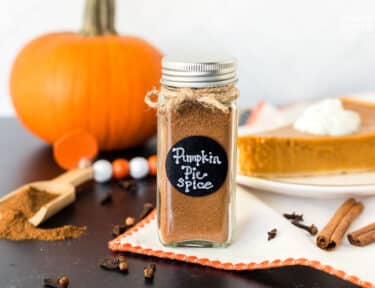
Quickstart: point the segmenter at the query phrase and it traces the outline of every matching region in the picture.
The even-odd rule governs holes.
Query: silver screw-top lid
[[[206,87],[223,86],[237,82],[237,77],[236,73],[237,63],[235,59],[230,57],[179,57],[165,56],[162,61],[162,75],[161,84],[169,86],[180,87],[202,88]]]

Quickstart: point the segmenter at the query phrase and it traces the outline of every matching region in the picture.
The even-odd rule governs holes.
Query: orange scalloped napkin
[[[363,287],[375,287],[375,244],[364,247],[351,246],[345,238],[340,247],[333,251],[329,252],[322,250],[315,245],[315,237],[310,236],[305,231],[293,226],[281,214],[295,212],[304,214],[305,223],[315,223],[321,230],[344,199],[307,199],[263,192],[250,191],[245,188],[238,186],[237,191],[237,219],[236,232],[232,244],[226,248],[168,248],[159,243],[157,232],[156,213],[154,212],[136,226],[110,242],[108,247],[113,251],[123,251],[189,262],[220,269],[233,270],[246,270],[270,268],[291,265],[306,265],[324,271]],[[369,219],[375,219],[375,197],[360,200],[367,204],[364,212],[353,224],[350,228],[351,231],[368,224]],[[279,234],[272,240],[267,242],[267,232],[276,227]]]

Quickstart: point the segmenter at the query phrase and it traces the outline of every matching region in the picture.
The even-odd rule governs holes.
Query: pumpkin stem
[[[109,34],[117,34],[114,24],[115,10],[115,0],[86,0],[83,27],[80,34],[87,36],[93,36]]]

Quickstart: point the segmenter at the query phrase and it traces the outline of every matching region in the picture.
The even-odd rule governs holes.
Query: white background
[[[135,0],[117,0],[117,23],[118,31],[143,37],[159,47],[165,54],[208,53],[220,53],[233,55],[239,59],[240,86],[242,94],[240,101],[241,106],[249,106],[262,98],[277,103],[283,103],[304,98],[315,98],[332,96],[345,93],[375,90],[375,1],[371,0],[352,1],[336,0],[317,0],[313,1],[301,0]],[[8,90],[9,69],[16,54],[23,45],[35,36],[51,31],[71,30],[79,31],[83,9],[83,0],[1,0],[0,19],[0,115],[8,115],[13,113]]]

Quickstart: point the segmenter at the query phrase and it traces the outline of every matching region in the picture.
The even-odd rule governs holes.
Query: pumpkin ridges
[[[21,50],[17,59],[20,59],[21,63],[15,62],[11,72],[11,86],[10,84],[11,95],[25,95],[25,99],[17,97],[12,97],[15,109],[18,114],[22,123],[26,126],[30,128],[29,118],[31,118],[33,122],[31,126],[38,127],[38,129],[33,129],[33,133],[51,143],[53,138],[54,137],[49,134],[42,136],[43,132],[39,128],[45,125],[49,125],[48,114],[51,113],[51,107],[46,105],[47,101],[39,101],[39,92],[40,87],[44,82],[44,77],[47,66],[41,65],[40,61],[45,61],[49,66],[56,57],[56,53],[50,53],[55,50],[61,41],[60,37],[64,34],[55,33],[50,35],[46,35],[38,38],[30,42],[25,48]],[[22,79],[24,85],[16,85],[14,81],[15,78]],[[42,104],[37,107],[35,107],[34,101],[40,102]],[[33,67],[31,72],[27,67]]]
[[[80,83],[87,83],[87,75],[89,75],[89,68],[86,64],[88,61],[88,56],[81,47],[83,42],[81,38],[77,37],[71,44],[72,45],[71,50],[73,50],[74,56],[73,56],[76,60],[76,64],[74,70],[74,89],[72,92],[73,104],[73,108],[74,114],[72,115],[74,128],[89,127],[90,118],[89,114],[90,108],[91,103],[90,102],[89,92],[87,90],[89,85],[80,85]],[[80,113],[80,107],[82,107],[86,105],[86,109],[85,113]],[[85,129],[88,131],[90,129]],[[82,123],[82,125],[79,124]]]
[[[105,59],[107,63],[106,68],[106,75],[108,75],[107,80],[106,94],[108,95],[107,105],[107,109],[106,126],[107,136],[105,140],[104,148],[105,150],[109,149],[111,143],[113,143],[112,136],[111,138],[112,132],[111,128],[112,130],[111,120],[114,115],[112,106],[115,99],[114,95],[112,95],[113,91],[111,84],[112,83],[112,79],[117,76],[111,73],[111,67],[112,65],[110,57],[110,51],[109,49],[112,44],[113,39],[109,36],[110,37],[106,36],[107,40],[105,43],[104,47],[102,50],[103,55],[105,55]]]
[[[89,132],[97,137],[97,133],[95,130],[95,122],[96,117],[93,113],[93,105],[95,105],[95,100],[91,97],[91,92],[94,88],[93,85],[78,85],[80,93],[76,91],[77,95],[82,95],[79,97],[78,107],[86,107],[86,110],[84,114],[84,118],[85,120],[82,126],[89,131]],[[77,41],[79,42],[77,54],[79,58],[81,64],[79,69],[82,79],[81,83],[90,83],[91,79],[90,78],[91,74],[90,59],[91,56],[86,46],[90,45],[87,41],[87,37],[79,37],[77,34]],[[80,124],[78,120],[77,125]],[[91,120],[94,119],[94,122]]]
[[[130,108],[133,110],[132,115],[133,118],[134,111],[139,111],[139,113],[142,113],[142,121],[138,121],[140,120],[135,115],[135,119],[137,119],[132,127],[131,127],[134,132],[135,133],[139,133],[141,139],[143,139],[144,138],[143,133],[144,133],[144,129],[140,129],[141,125],[142,127],[142,122],[143,121],[147,121],[145,119],[144,111],[142,110],[142,106],[140,101],[136,101],[131,105],[134,107]],[[139,91],[143,92],[141,88],[139,87],[144,85],[145,78],[142,78],[142,74],[140,69],[135,70],[137,71],[132,71],[131,75],[132,75],[133,82],[130,84],[134,85],[131,90]],[[131,44],[129,48],[133,50],[132,53],[134,53],[134,58],[130,59],[129,58],[130,62],[134,62],[133,61],[137,62],[137,59],[142,59],[143,62],[142,56],[139,50],[133,48],[135,47],[131,46]],[[131,66],[134,66],[134,63],[131,63]],[[139,65],[139,63],[136,64]]]
[[[65,34],[58,45],[53,52],[55,54],[54,61],[50,63],[52,68],[47,69],[44,75],[48,75],[48,80],[46,80],[52,88],[39,92],[41,93],[45,92],[45,97],[49,98],[48,103],[50,104],[49,110],[51,114],[50,119],[54,119],[54,121],[49,121],[45,124],[48,126],[53,139],[57,139],[66,133],[81,127],[76,127],[75,123],[74,110],[75,109],[74,104],[74,87],[70,87],[75,78],[74,72],[75,74],[76,63],[70,59],[76,59],[72,55],[72,47],[76,41],[74,34]],[[65,78],[64,75],[69,75],[69,81]],[[61,79],[64,79],[62,83]]]
[[[98,137],[100,145],[104,150],[108,149],[108,133],[109,135],[108,126],[108,113],[110,113],[109,108],[109,101],[110,95],[108,95],[106,87],[108,85],[107,80],[108,75],[103,69],[108,67],[108,61],[102,50],[105,49],[106,44],[102,41],[95,41],[92,45],[96,48],[90,50],[92,53],[90,58],[90,62],[95,62],[95,64],[90,65],[91,69],[90,75],[92,78],[91,83],[93,84],[93,88],[90,94],[96,96],[91,98],[92,102],[91,108],[94,111],[91,111],[95,116],[94,126],[90,128],[95,129],[97,137],[99,135],[101,136]]]
[[[130,122],[130,116],[129,101],[127,97],[122,97],[122,95],[127,95],[125,86],[121,76],[122,71],[121,70],[123,66],[126,66],[123,58],[115,56],[122,52],[122,47],[118,43],[114,41],[113,44],[108,46],[110,66],[111,75],[118,75],[112,78],[112,84],[119,88],[111,93],[119,94],[112,98],[114,98],[111,109],[117,110],[121,110],[126,111],[126,113],[122,113],[121,117],[123,121],[118,121],[117,117],[118,113],[114,113],[110,115],[110,127],[112,135],[120,135],[115,142],[114,146],[120,146],[123,141],[122,139],[129,139],[129,130],[126,124]],[[122,101],[118,101],[122,98],[125,99]],[[116,123],[122,123],[119,125]]]
[[[70,100],[71,105],[64,105],[67,112],[70,116],[70,123],[65,123],[63,134],[70,132],[72,130],[80,129],[83,127],[88,127],[88,118],[87,111],[89,111],[89,105],[90,97],[87,97],[88,93],[82,92],[82,86],[87,86],[80,83],[86,83],[86,79],[80,79],[80,77],[84,77],[88,74],[86,70],[83,74],[82,71],[84,67],[87,69],[87,65],[86,64],[88,60],[86,53],[82,53],[80,48],[82,44],[82,39],[74,36],[66,45],[66,49],[70,51],[67,55],[71,55],[63,62],[67,63],[70,70],[71,80],[69,92],[66,92]],[[86,107],[85,113],[80,113],[80,107]],[[69,59],[76,59],[73,61]],[[69,103],[67,100],[65,103]],[[61,121],[65,122],[64,120]]]
[[[155,61],[154,58],[162,59],[161,53],[153,48],[146,42],[140,38],[129,36],[121,37],[121,41],[131,41],[135,45],[143,45],[144,51],[143,60],[140,65],[143,65],[143,69],[148,71],[153,72],[145,75],[140,75],[143,79],[144,83],[144,87],[148,87],[144,91],[144,95],[154,86],[159,87],[159,81],[155,82],[154,80],[150,78],[150,75],[159,74],[161,70],[161,61]],[[147,138],[155,134],[156,128],[156,118],[155,111],[149,108],[142,99],[140,102],[140,110],[143,111],[144,117],[144,122],[154,123],[153,124],[143,128],[143,133],[148,136],[144,137]],[[153,63],[156,65],[149,65],[145,63]],[[149,61],[145,62],[146,58],[149,58]],[[135,145],[140,144],[139,142]]]
[[[132,146],[140,144],[146,139],[153,135],[155,131],[156,125],[149,129],[146,127],[152,126],[147,124],[145,128],[143,123],[155,123],[155,115],[154,111],[146,111],[146,105],[144,104],[143,97],[146,93],[148,89],[137,87],[128,87],[131,85],[139,85],[141,82],[143,87],[147,86],[148,82],[150,82],[144,74],[140,74],[140,70],[146,71],[151,68],[149,64],[148,66],[143,69],[138,69],[135,71],[131,71],[131,80],[129,75],[125,76],[128,78],[129,85],[126,86],[122,89],[128,89],[137,91],[142,90],[142,97],[137,98],[136,101],[132,101],[132,106],[128,107],[124,102],[123,109],[130,112],[126,115],[130,118],[135,117],[131,114],[134,111],[139,111],[139,113],[142,113],[142,120],[134,122],[134,120],[131,122],[135,124],[129,127],[129,126],[122,130],[118,131],[121,127],[118,127],[116,132],[112,130],[115,134],[122,133],[123,137],[117,138],[120,140],[124,137],[126,139],[126,134],[128,133],[132,134],[137,133],[140,139],[144,139],[136,142],[129,143],[129,139],[127,144]],[[126,44],[127,49],[133,50],[133,52],[126,51],[135,55],[129,60],[133,62],[140,58],[146,58],[146,53],[142,50],[141,52],[130,45]],[[115,50],[121,50],[124,44],[121,38],[116,37],[116,43],[111,44],[112,54],[116,55]],[[134,67],[135,63],[125,63],[125,62],[121,64],[127,66]],[[116,120],[115,118],[111,117],[112,124]],[[149,120],[149,114],[152,114],[151,122]],[[140,61],[141,63],[137,64],[140,66],[145,61]],[[110,74],[120,74],[114,71]],[[139,119],[139,115],[135,115],[136,118]],[[152,84],[148,86],[151,90]],[[121,85],[122,88],[125,85]]]
[[[142,101],[143,109],[143,110],[148,112],[145,115],[145,121],[149,121],[150,123],[154,123],[154,125],[152,126],[145,127],[149,130],[145,132],[146,134],[151,136],[155,134],[156,128],[156,112],[148,107],[144,101]],[[161,59],[162,56],[161,53],[155,53],[155,51],[147,51],[146,56],[144,57],[148,57],[150,63],[158,63],[152,67],[147,67],[145,66],[144,69],[149,69],[151,73],[147,76],[160,73],[161,69],[161,61],[155,61],[155,59]],[[149,90],[151,90],[153,86],[159,87],[159,80],[156,84],[154,81],[151,77],[147,77],[147,84],[144,85],[150,88],[145,91],[145,95]],[[147,49],[150,50],[150,46],[146,46]],[[146,65],[144,60],[143,65],[145,65]],[[154,71],[151,70],[154,69]]]
[[[54,137],[59,138],[73,129],[70,128],[74,126],[74,119],[72,118],[74,105],[72,94],[72,81],[74,81],[74,63],[70,59],[72,60],[70,42],[64,41],[57,47],[55,52],[57,56],[56,62],[53,67],[54,67],[51,78],[53,79],[54,93],[49,94],[50,102],[54,104],[54,117],[56,117],[56,121],[54,127],[50,127],[50,131],[54,131]],[[69,75],[69,81],[63,80],[64,75]],[[70,102],[70,105],[66,104]]]
[[[67,32],[47,34],[29,43],[17,57],[11,73],[11,95],[17,112],[22,122],[37,135],[49,142],[53,142],[70,130],[79,128],[86,130],[95,136],[101,148],[106,150],[124,148],[140,144],[155,132],[156,124],[155,113],[147,109],[143,101],[145,93],[154,85],[158,85],[161,69],[161,53],[141,38],[109,35],[102,35],[115,32],[114,21],[114,0],[87,0],[84,20],[83,35],[92,35],[88,37],[79,34]]]
[[[123,148],[139,144],[153,134],[155,130],[155,119],[153,111],[147,112],[143,100],[146,90],[153,86],[147,83],[157,84],[160,76],[160,71],[153,67],[159,66],[159,62],[149,60],[161,54],[148,44],[137,48],[143,42],[137,38],[127,37],[106,36],[86,38],[72,33],[60,33],[43,36],[26,54],[27,58],[16,61],[11,78],[11,92],[17,112],[24,124],[40,137],[51,143],[72,127],[86,129],[98,138],[101,148],[106,150]],[[54,88],[59,93],[52,97],[52,102],[46,99],[52,90],[44,87],[46,81],[53,83],[56,77],[65,81],[70,81],[72,87],[63,89]],[[100,74],[100,70],[101,56],[103,45],[94,43],[104,41],[111,51],[111,63],[106,63],[101,66],[108,67],[109,75]],[[53,97],[64,97],[64,107],[58,107],[58,111],[54,112],[51,103],[60,103]],[[108,117],[106,113],[99,109],[108,104],[115,112]],[[99,75],[112,78],[103,85],[102,81],[96,80],[94,84],[92,78],[99,79]],[[109,130],[102,126],[103,119],[110,119]],[[132,102],[131,108],[123,107],[125,102],[122,98]],[[59,67],[51,68],[54,61],[63,61],[65,64],[58,64]],[[51,51],[54,45],[60,45],[59,41],[64,43],[55,51]],[[105,91],[105,85],[111,85],[114,91]],[[76,109],[83,110],[84,114],[76,116]],[[96,91],[94,95],[90,95],[91,89],[98,89],[103,92]],[[118,62],[124,63],[131,68],[119,66]],[[98,102],[95,98],[101,98],[99,105],[91,102]],[[42,109],[38,116],[35,109]],[[60,121],[56,121],[59,115],[63,115]],[[142,79],[137,79],[136,74],[141,75]],[[77,66],[81,65],[88,68],[82,69]],[[26,99],[31,101],[30,105],[26,103]],[[109,96],[111,103],[106,103]],[[85,69],[90,70],[88,76]],[[33,94],[28,98],[30,90]],[[57,124],[62,126],[56,130]],[[129,69],[139,72],[132,73]],[[86,74],[89,82],[85,81]],[[114,110],[115,105],[120,107]],[[23,77],[28,74],[33,76]],[[122,83],[118,87],[116,83]],[[133,114],[129,115],[127,110]],[[95,70],[93,75],[91,70]],[[84,107],[82,103],[86,103]],[[69,50],[73,52],[64,51]]]
[[[145,44],[144,48],[145,48],[143,61],[140,63],[145,67],[142,69],[151,72],[145,75],[139,75],[144,78],[144,87],[143,95],[146,95],[147,92],[152,89],[153,86],[159,86],[159,80],[155,84],[155,80],[150,78],[150,74],[151,75],[159,74],[161,70],[161,61],[155,63],[151,57],[151,56],[156,57],[151,54],[158,54],[160,60],[162,56],[159,52],[151,51],[146,50],[150,50],[150,46]],[[143,122],[153,123],[154,124],[143,127],[143,132],[145,136],[144,138],[146,139],[155,134],[156,128],[156,122],[155,111],[149,108],[141,98],[140,105],[141,106],[140,110],[143,111],[144,117]],[[148,58],[149,60],[146,62],[150,63],[154,63],[157,65],[147,65],[145,60]],[[145,42],[143,40],[137,39],[137,41]],[[150,71],[154,70],[153,73]],[[136,143],[139,144],[141,143]]]
[[[87,112],[91,120],[86,128],[88,130],[97,137],[101,149],[107,149],[109,141],[109,136],[110,132],[108,129],[109,102],[111,97],[108,93],[108,77],[111,77],[104,70],[108,65],[108,60],[103,50],[106,46],[103,41],[105,36],[100,37],[82,38],[84,43],[82,47],[83,53],[88,55],[86,65],[89,71],[86,84],[85,85],[89,91],[87,93],[89,105]]]
[[[156,129],[156,124],[155,111],[151,110],[145,103],[143,100],[141,103],[140,101],[140,106],[139,110],[143,112],[143,120],[144,122],[155,123],[155,125],[153,128],[151,125],[145,126],[147,127],[142,127],[143,134],[146,135],[145,138],[148,138],[153,135]],[[143,78],[144,83],[144,87],[150,87],[146,90],[144,90],[144,95],[146,95],[147,91],[151,90],[154,85],[152,84],[154,83],[150,83],[150,79],[147,77]],[[140,65],[143,65],[144,67],[143,69],[152,69],[152,67],[145,67],[145,63],[145,61]],[[143,75],[139,75],[140,78]],[[147,57],[147,55],[144,56]]]
[[[124,88],[127,94],[131,93],[131,91],[139,91],[136,86],[138,82],[135,75],[139,72],[137,68],[136,71],[131,71],[132,67],[134,67],[132,60],[138,58],[138,55],[134,54],[134,52],[131,45],[124,45],[120,42],[121,43],[117,43],[120,51],[124,49],[124,53],[128,53],[133,55],[133,59],[125,58],[123,59],[123,63],[126,75],[122,76],[127,80],[121,82],[123,86],[124,84]],[[126,104],[123,108],[127,113],[128,120],[127,121],[127,125],[125,129],[129,135],[133,135],[137,132],[137,136],[142,138],[143,131],[139,131],[137,128],[138,120],[136,113],[140,111],[138,107],[138,102],[139,100],[136,94],[131,96],[131,101],[128,100]],[[133,139],[128,137],[128,145],[134,146]],[[132,123],[132,125],[128,124]]]

